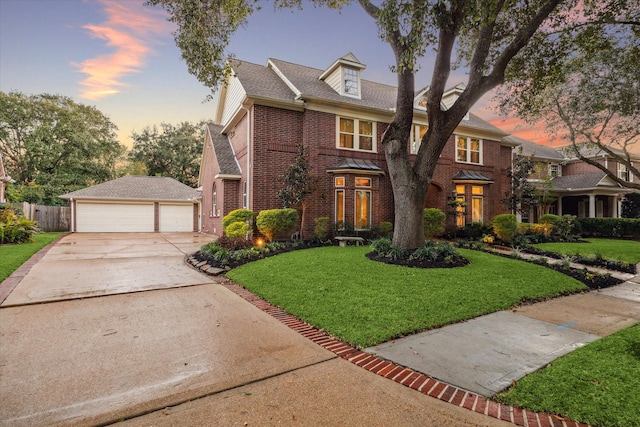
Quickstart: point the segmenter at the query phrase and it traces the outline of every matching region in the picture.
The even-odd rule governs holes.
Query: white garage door
[[[153,203],[141,204],[107,203],[89,203],[77,202],[76,209],[76,231],[81,232],[154,232],[154,207]]]
[[[159,232],[189,232],[193,231],[194,213],[194,209],[192,204],[188,205],[182,205],[160,204],[159,209]]]

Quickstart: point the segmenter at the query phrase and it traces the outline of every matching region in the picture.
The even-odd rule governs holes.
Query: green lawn
[[[563,242],[551,243],[544,243],[533,245],[542,250],[558,253],[565,255],[576,255],[586,256],[598,254],[605,259],[622,261],[632,264],[640,263],[640,242],[628,240],[622,240],[598,238],[589,238],[585,240],[589,243],[567,243]]]
[[[540,298],[585,289],[583,284],[561,273],[533,264],[476,251],[460,250],[461,254],[472,262],[469,266],[451,269],[424,269],[395,266],[371,261],[364,256],[371,249],[367,247],[324,247],[290,252],[247,264],[230,271],[226,276],[284,310],[354,345],[365,347],[380,343],[399,336],[460,321],[515,306],[523,300]]]
[[[21,244],[16,244],[0,245],[0,283],[9,276],[34,254],[60,236],[60,233],[42,233],[34,235],[33,242]]]
[[[637,325],[583,347],[555,361],[545,368],[522,379],[509,391],[497,397],[502,402],[536,411],[560,414],[574,420],[598,426],[617,427],[640,427],[640,325]]]

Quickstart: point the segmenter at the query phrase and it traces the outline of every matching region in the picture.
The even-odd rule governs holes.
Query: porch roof
[[[461,170],[453,176],[452,179],[455,182],[476,182],[491,183],[494,181],[478,171]]]

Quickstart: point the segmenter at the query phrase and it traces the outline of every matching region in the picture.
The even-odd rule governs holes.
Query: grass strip
[[[601,256],[605,259],[616,260],[633,264],[640,263],[640,242],[627,240],[596,238],[583,239],[588,243],[581,242],[573,243],[562,242],[542,243],[533,246],[542,250],[567,255],[595,256],[596,254]]]
[[[522,301],[533,300],[586,289],[583,284],[572,278],[541,266],[477,251],[459,250],[471,262],[468,266],[456,268],[423,269],[390,265],[369,260],[364,255],[371,249],[367,247],[325,247],[291,252],[253,262],[232,270],[226,276],[273,304],[353,345],[366,347],[419,331],[433,328],[516,306]]]
[[[553,362],[543,369],[524,377],[512,388],[497,397],[501,402],[533,410],[562,415],[571,419],[596,426],[619,427],[640,427],[640,325],[636,325],[589,344]]]
[[[33,255],[59,237],[62,233],[41,233],[33,235],[33,241],[29,243],[0,245],[0,283],[8,277]]]

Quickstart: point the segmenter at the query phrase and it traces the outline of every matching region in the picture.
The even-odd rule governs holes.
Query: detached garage
[[[60,196],[61,199],[69,200],[71,208],[71,232],[188,232],[199,231],[200,226],[199,215],[200,192],[174,179],[166,177],[127,176]]]

